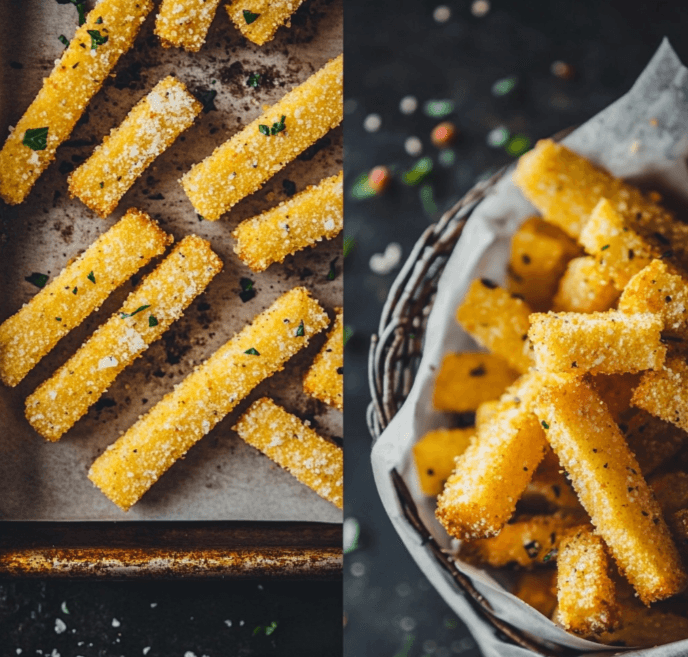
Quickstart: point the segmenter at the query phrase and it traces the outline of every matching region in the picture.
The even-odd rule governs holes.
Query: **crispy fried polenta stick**
[[[477,408],[475,412],[475,426],[477,428],[484,424],[496,413],[500,406],[500,401],[497,399],[482,402]]]
[[[234,252],[238,254],[239,258],[255,272],[262,272],[275,262],[283,262],[285,257],[325,239],[332,239],[343,229],[343,172],[337,175],[323,180],[316,186],[311,186],[288,200],[258,216],[242,221],[232,233],[235,240]]]
[[[566,470],[583,506],[589,514],[596,532],[603,538],[618,566],[646,604],[669,597],[684,589],[686,582],[686,575],[659,506],[641,473],[640,468],[608,410],[597,394],[581,379],[573,379],[546,383],[535,405],[535,411],[544,428],[547,439]]]
[[[662,369],[658,371],[649,371],[644,373],[640,383],[634,392],[632,400],[633,405],[647,411],[653,415],[688,432],[688,363],[681,358],[673,357],[667,359]]]
[[[478,428],[475,439],[464,453],[457,458],[455,468],[438,500],[436,515],[449,534],[455,538],[470,540],[496,535],[513,514],[517,503],[546,452],[546,443],[542,428],[532,412],[532,403],[542,382],[542,375],[534,371],[521,377],[505,394],[496,413]]]
[[[595,640],[608,645],[650,647],[683,640],[688,636],[688,619],[683,614],[683,609],[668,610],[654,607],[648,608],[639,603],[629,599],[620,604],[620,626],[611,632],[605,632],[595,637]]]
[[[537,313],[530,316],[531,327],[528,334],[534,349],[536,366],[543,371],[579,373],[590,372],[594,374],[631,373],[649,369],[661,369],[666,355],[666,348],[660,340],[663,324],[660,318],[650,313],[642,313],[631,315],[613,311],[602,313]]]
[[[262,398],[252,404],[240,418],[233,428],[245,442],[259,450],[319,495],[339,508],[343,508],[343,452],[340,447],[323,438],[301,421],[268,398]]]
[[[235,25],[246,38],[260,46],[274,38],[277,29],[283,25],[289,25],[291,15],[298,9],[303,0],[232,0],[226,7],[229,16]]]
[[[554,297],[552,309],[556,312],[575,312],[586,313],[606,311],[612,308],[619,294],[608,273],[592,256],[574,258],[569,262],[564,274],[559,281],[557,293]]]
[[[159,37],[163,48],[180,47],[190,52],[198,52],[205,42],[206,35],[213,19],[220,0],[163,0],[156,18],[155,33]]]
[[[336,316],[333,326],[324,345],[315,358],[304,378],[304,389],[306,393],[343,412],[343,309],[335,308]]]
[[[518,573],[516,585],[513,594],[520,599],[547,617],[550,618],[556,606],[556,579],[557,571],[554,569],[540,569],[530,571],[528,570]]]
[[[208,242],[196,236],[187,236],[179,243],[165,260],[132,292],[119,310],[85,342],[79,350],[49,379],[42,384],[26,401],[26,416],[36,431],[49,440],[56,441],[79,420],[109,387],[122,370],[130,364],[178,318],[195,297],[203,291],[210,281],[222,268],[222,262],[211,249]]]
[[[226,415],[259,383],[284,367],[284,363],[308,343],[311,337],[328,325],[327,315],[304,287],[297,287],[284,294],[189,375],[101,455],[93,464],[88,477],[112,501],[126,512],[177,459],[181,457]]]
[[[152,0],[102,0],[89,14],[84,25],[80,27],[51,74],[44,80],[43,87],[9,136],[0,154],[0,197],[10,204],[17,204],[23,201],[40,175],[54,158],[57,147],[67,139],[92,98],[98,91],[118,60],[132,45],[142,23],[153,6]],[[23,143],[29,130],[47,129],[46,146],[41,150],[34,150]],[[97,47],[89,31],[97,31],[102,42]]]
[[[413,446],[413,454],[421,489],[424,495],[437,496],[442,490],[443,485],[453,471],[455,458],[464,452],[468,447],[476,431],[474,427],[468,428],[441,428],[429,431]]]
[[[256,191],[271,177],[317,140],[341,122],[343,115],[343,54],[332,60],[307,80],[284,96],[280,101],[218,148],[204,160],[191,168],[181,179],[181,183],[197,213],[209,220],[216,220],[244,197]]]
[[[92,155],[69,176],[69,190],[72,197],[76,196],[91,209],[104,218],[114,210],[122,197],[151,162],[168,148],[180,134],[190,126],[203,107],[187,90],[184,84],[172,76],[168,76],[156,85],[149,94],[138,102],[119,126],[114,128]]]
[[[619,611],[615,585],[610,576],[610,560],[603,540],[586,527],[582,527],[563,538],[557,558],[558,620],[565,629],[584,636],[612,630],[619,625]]]
[[[474,411],[485,401],[489,401],[502,394],[518,377],[518,373],[511,369],[503,358],[494,354],[474,352],[475,353],[462,352],[464,353],[450,353],[445,355],[436,377],[433,393],[433,406],[439,410],[460,413]]]
[[[506,360],[512,368],[521,373],[526,373],[533,364],[533,358],[527,340],[527,336],[530,325],[529,317],[531,313],[530,307],[520,298],[511,294],[488,279],[476,279],[471,284],[462,303],[457,310],[457,320],[465,330],[480,344]]]
[[[47,354],[68,332],[78,325],[92,312],[98,308],[114,289],[118,287],[155,256],[161,254],[172,240],[147,214],[132,208],[128,210],[124,217],[96,240],[81,256],[72,262],[54,279],[13,316],[0,325],[0,377],[7,386],[16,386],[41,358]]]

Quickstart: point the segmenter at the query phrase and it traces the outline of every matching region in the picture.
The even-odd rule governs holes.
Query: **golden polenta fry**
[[[37,363],[70,331],[81,323],[90,313],[99,308],[111,293],[154,257],[161,254],[172,240],[146,213],[131,208],[122,219],[103,234],[80,256],[69,265],[15,314],[0,325],[0,377],[7,386],[16,386]]]
[[[639,603],[629,599],[620,604],[620,626],[611,632],[605,632],[595,637],[595,640],[605,644],[623,646],[652,647],[682,640],[688,636],[688,618],[682,615],[684,610],[678,609],[671,611],[657,607],[648,608]]]
[[[43,86],[8,138],[0,154],[0,197],[12,205],[22,203],[38,178],[54,158],[57,147],[68,138],[93,96],[97,93],[119,59],[132,45],[142,23],[153,7],[152,0],[103,0],[88,14],[85,24],[77,29],[76,34],[48,77],[44,79]],[[89,31],[100,36],[93,37]]]
[[[280,101],[218,148],[203,161],[193,166],[181,179],[181,184],[198,214],[209,220],[215,220],[246,196],[256,191],[270,178],[331,129],[339,125],[343,117],[343,54],[331,61],[300,85],[284,96]]]
[[[639,466],[620,431],[600,397],[581,379],[572,379],[546,383],[535,405],[535,411],[544,429],[547,440],[557,455],[591,520],[596,532],[604,540],[621,571],[634,587],[640,598],[646,604],[669,597],[683,590],[686,584],[686,575],[658,504],[643,477]]]
[[[104,218],[114,210],[122,197],[146,168],[175,141],[178,136],[191,125],[203,107],[187,90],[184,84],[172,76],[168,76],[156,85],[151,92],[135,105],[119,127],[113,129],[110,134],[85,162],[69,175],[69,191],[91,209]]]
[[[558,620],[564,628],[582,636],[589,636],[604,631],[610,631],[619,625],[619,610],[615,585],[610,576],[610,560],[603,540],[588,528],[582,527],[564,538],[560,547],[557,560]]]
[[[304,287],[297,287],[283,295],[190,374],[102,454],[93,464],[87,476],[112,501],[126,511],[180,458],[236,406],[259,383],[283,368],[287,360],[308,344],[311,337],[328,325],[327,315]]]
[[[324,345],[315,358],[304,378],[303,386],[306,393],[343,412],[343,368],[344,364],[343,357],[344,340],[343,327],[343,312],[342,308],[335,308],[336,316],[332,328]]]
[[[462,543],[460,549],[459,556],[473,563],[498,567],[514,564],[525,567],[556,560],[559,543],[571,527],[581,524],[584,520],[581,515],[553,514],[555,515],[540,515],[519,519],[505,525],[496,536]]]
[[[620,297],[618,307],[620,311],[627,313],[651,312],[660,316],[664,323],[664,333],[680,339],[688,339],[688,281],[676,273],[672,273],[665,262],[656,259],[630,279]]]
[[[446,353],[438,371],[433,392],[433,405],[436,409],[451,412],[462,413],[476,410],[483,402],[489,401],[502,394],[518,377],[518,373],[512,369],[502,357],[487,353],[464,353]]]
[[[240,418],[233,428],[245,442],[259,450],[280,466],[292,474],[296,479],[339,508],[343,508],[343,452],[340,447],[320,436],[311,428],[268,398],[262,398],[252,404]]]
[[[445,482],[451,474],[454,468],[455,458],[466,450],[476,432],[474,427],[468,428],[441,428],[429,431],[413,446],[413,455],[420,483],[420,488],[424,495],[436,496],[440,493]]]
[[[497,399],[492,400],[481,403],[477,408],[475,414],[475,426],[477,428],[484,424],[496,413],[500,406],[500,401]]]
[[[247,39],[260,46],[273,39],[276,32],[283,25],[290,26],[290,18],[304,0],[232,0],[226,7],[227,11],[230,18],[238,29]]]
[[[530,307],[520,298],[511,294],[488,279],[476,279],[471,284],[457,312],[457,321],[478,343],[506,360],[512,368],[521,373],[526,373],[534,363],[527,339],[530,325],[529,317],[531,313]]]
[[[26,401],[26,417],[35,430],[48,440],[56,441],[77,422],[111,385],[120,372],[128,366],[178,318],[193,300],[222,268],[222,262],[211,249],[207,241],[195,236],[186,236],[126,300],[120,310],[112,315],[52,377],[39,386]]]
[[[619,296],[619,292],[614,285],[609,273],[592,256],[573,258],[568,264],[565,272],[558,283],[558,289],[553,300],[552,309],[556,312],[571,312],[588,313],[605,311],[611,309]]]
[[[258,216],[242,221],[232,233],[236,242],[234,250],[242,261],[255,272],[262,272],[275,262],[283,262],[285,257],[325,239],[332,239],[343,229],[343,171],[337,175],[323,180],[316,186],[311,186],[288,200]]]
[[[640,383],[634,392],[632,400],[633,405],[647,411],[653,415],[688,432],[688,363],[681,358],[673,357],[667,359],[662,370],[644,373]]]
[[[545,616],[550,618],[557,604],[556,593],[556,577],[557,571],[554,569],[539,569],[530,571],[529,570],[523,571],[517,574],[517,580],[513,594],[527,604],[534,608]]]
[[[530,316],[531,326],[528,334],[534,350],[536,366],[542,371],[580,373],[587,372],[613,374],[662,368],[666,354],[666,348],[660,340],[663,324],[660,318],[650,313],[629,315],[615,311],[609,311],[604,313],[560,313],[534,314]]]
[[[220,0],[163,0],[156,18],[155,33],[160,39],[161,45],[166,48],[173,47],[180,47],[190,52],[198,52],[205,42],[207,33],[214,16]]]

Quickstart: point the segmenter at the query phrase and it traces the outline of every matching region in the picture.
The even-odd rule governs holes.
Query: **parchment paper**
[[[279,520],[341,522],[341,512],[245,443],[231,429],[235,419],[259,396],[267,395],[313,425],[325,437],[342,438],[342,415],[303,394],[300,380],[327,336],[320,334],[279,373],[259,386],[241,405],[176,463],[126,515],[116,507],[85,477],[89,467],[100,453],[190,372],[286,290],[304,284],[333,316],[333,308],[342,304],[342,236],[302,252],[255,275],[236,258],[230,233],[240,220],[259,213],[286,199],[291,180],[299,191],[342,169],[342,134],[338,128],[217,222],[200,221],[178,182],[181,175],[254,118],[342,50],[342,0],[307,0],[294,16],[291,29],[281,28],[274,40],[261,48],[245,40],[230,22],[221,2],[204,47],[197,53],[162,48],[153,31],[158,2],[144,24],[133,49],[122,57],[67,143],[58,148],[56,160],[41,177],[24,204],[10,208],[0,203],[0,322],[10,316],[38,290],[23,279],[34,271],[53,275],[133,206],[146,211],[178,240],[193,232],[209,240],[224,262],[224,269],[165,335],[119,376],[99,404],[57,443],[50,444],[33,431],[23,415],[25,398],[75,352],[84,339],[116,310],[141,275],[123,286],[85,323],[65,338],[16,389],[0,386],[0,518],[10,520]],[[173,72],[192,90],[216,90],[215,111],[204,113],[139,179],[107,220],[99,219],[77,199],[68,199],[67,171],[90,155],[97,144],[160,79]],[[0,4],[0,140],[30,104],[63,48],[57,35],[73,36],[78,21],[75,6],[49,0],[11,0]],[[256,297],[244,304],[239,297],[241,277],[255,280]],[[250,73],[262,73],[261,85],[255,90],[245,84]],[[330,262],[339,255],[336,280],[327,281]]]
[[[455,313],[471,281],[478,276],[504,282],[511,234],[534,209],[514,186],[507,174],[472,214],[440,280],[435,304],[429,316],[423,357],[412,389],[404,405],[374,446],[372,453],[373,470],[380,495],[394,525],[415,560],[450,606],[466,621],[487,656],[510,657],[531,654],[525,650],[508,645],[497,639],[492,628],[479,618],[403,517],[389,475],[391,469],[396,468],[410,488],[424,521],[440,544],[448,550],[456,547],[434,517],[435,500],[421,495],[411,451],[412,445],[428,430],[442,426],[450,426],[451,416],[433,410],[431,400],[435,374],[445,352],[472,349],[476,346],[455,321]],[[657,189],[665,195],[665,200],[683,218],[688,217],[688,171],[686,164],[688,148],[688,71],[682,64],[666,39],[649,64],[628,93],[568,136],[562,143],[617,175],[632,180],[647,189]],[[507,591],[505,579],[499,581],[484,570],[460,562],[461,570],[471,577],[478,590],[489,600],[498,617],[540,638],[584,652],[614,650],[569,634]],[[688,654],[687,640],[639,653],[645,656],[668,657]]]

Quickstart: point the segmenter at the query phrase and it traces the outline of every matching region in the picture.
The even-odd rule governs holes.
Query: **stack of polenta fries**
[[[458,310],[457,321],[488,353],[447,354],[436,377],[433,404],[438,410],[475,415],[474,426],[431,431],[413,447],[422,493],[437,497],[436,515],[449,535],[460,541],[459,557],[482,566],[517,568],[516,594],[574,634],[617,645],[651,645],[688,638],[688,620],[681,611],[688,578],[688,243],[688,229],[660,204],[658,194],[644,194],[561,145],[545,139],[520,160],[513,177],[516,184],[542,215],[528,218],[513,236],[505,289],[487,279],[473,280]]]

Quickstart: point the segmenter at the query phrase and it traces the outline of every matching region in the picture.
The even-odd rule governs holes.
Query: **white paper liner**
[[[496,637],[493,627],[479,617],[403,516],[389,472],[395,467],[412,493],[422,519],[442,547],[451,548],[451,540],[434,517],[435,499],[423,496],[420,490],[411,450],[412,445],[429,430],[448,425],[448,416],[433,409],[431,400],[435,374],[445,352],[475,349],[475,344],[456,322],[455,314],[470,282],[478,276],[504,282],[511,235],[524,219],[535,211],[516,188],[507,173],[472,213],[440,279],[435,303],[428,320],[424,353],[411,391],[401,409],[374,445],[372,452],[373,471],[380,496],[394,526],[414,559],[448,604],[468,625],[486,656],[513,657],[532,654],[527,650],[505,643]],[[659,190],[675,203],[688,205],[688,130],[688,72],[666,39],[629,92],[565,138],[565,145],[619,176]],[[460,567],[492,606],[497,617],[535,637],[578,650],[585,654],[609,655],[612,648],[571,635],[510,593],[487,572],[460,561]],[[625,655],[641,654],[645,657],[675,657],[688,654],[688,640],[631,653],[621,649]]]

